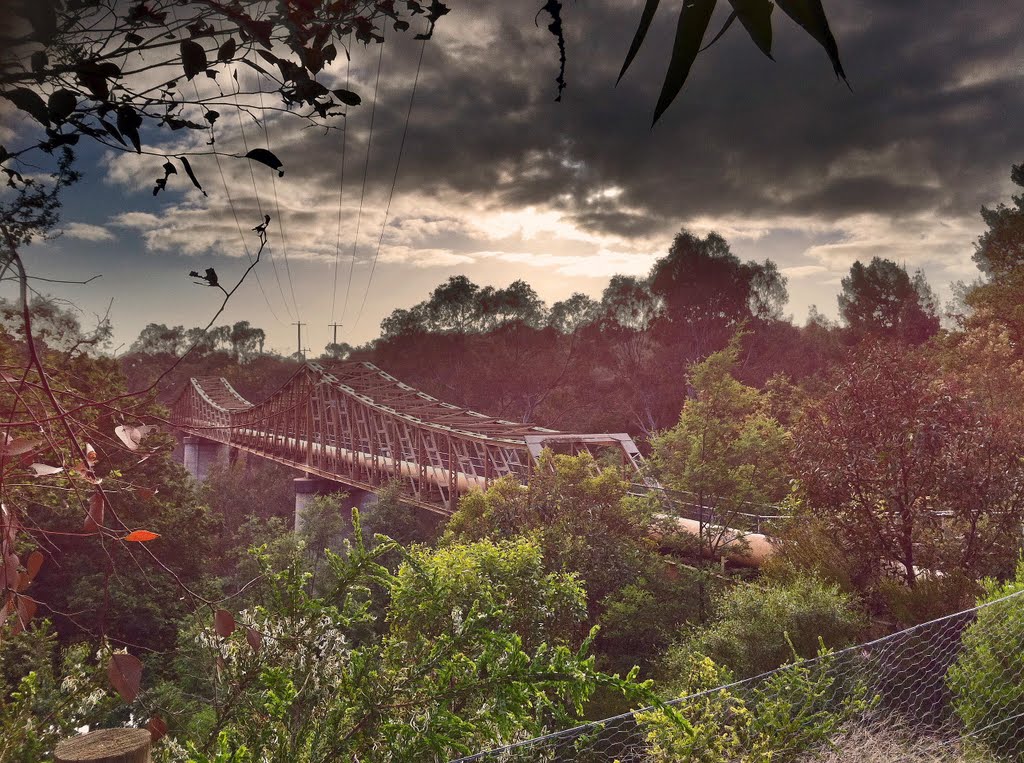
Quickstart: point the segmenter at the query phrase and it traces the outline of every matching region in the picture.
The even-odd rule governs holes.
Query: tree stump
[[[98,730],[62,741],[57,746],[55,753],[55,763],[150,763],[151,735],[147,729],[115,728]]]

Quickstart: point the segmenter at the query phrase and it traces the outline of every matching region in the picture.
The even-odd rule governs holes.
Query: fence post
[[[64,740],[58,744],[55,753],[55,763],[150,763],[151,735],[147,729],[123,728],[95,730],[89,733]]]

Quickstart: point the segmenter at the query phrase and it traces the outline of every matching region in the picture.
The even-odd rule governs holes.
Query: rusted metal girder
[[[312,362],[304,364],[284,386],[259,405],[248,402],[222,377],[192,378],[172,407],[172,423],[189,434],[212,439],[333,481],[371,491],[392,480],[400,481],[405,502],[445,515],[454,512],[459,496],[473,489],[485,489],[496,479],[510,475],[525,482],[542,447],[566,447],[573,452],[612,447],[621,451],[623,464],[639,470],[642,457],[627,434],[571,434],[493,417],[441,401],[403,383],[369,362],[351,361],[324,366]]]

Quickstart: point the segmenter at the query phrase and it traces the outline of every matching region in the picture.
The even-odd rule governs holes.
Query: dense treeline
[[[454,276],[434,289],[427,300],[409,309],[397,309],[381,323],[381,338],[364,346],[329,345],[321,359],[349,358],[370,360],[413,385],[451,401],[514,420],[537,421],[558,429],[586,431],[627,431],[648,436],[671,425],[687,395],[689,367],[721,348],[742,328],[744,339],[740,378],[760,388],[777,375],[796,383],[837,362],[851,345],[881,337],[916,345],[939,331],[938,307],[922,273],[912,276],[891,261],[876,258],[869,264],[855,263],[839,297],[844,328],[814,315],[803,328],[782,316],[787,297],[786,283],[773,262],[743,262],[730,252],[727,241],[713,233],[702,239],[684,231],[677,235],[666,257],[657,261],[648,277],[614,276],[598,301],[580,293],[547,307],[528,283],[518,280],[504,288],[480,287],[464,276]],[[120,361],[133,389],[142,388],[191,347],[184,361],[162,383],[165,399],[190,375],[223,374],[254,399],[263,399],[293,369],[288,358],[263,353],[264,332],[243,322],[206,331],[150,323]]]
[[[761,388],[775,376],[797,383],[840,361],[851,345],[884,337],[910,345],[926,340],[940,329],[937,304],[921,272],[912,277],[895,263],[877,258],[867,265],[855,263],[839,297],[844,328],[813,314],[806,325],[798,328],[782,315],[787,296],[785,281],[773,263],[740,262],[721,237],[713,233],[702,239],[684,231],[677,235],[667,256],[656,263],[647,278],[615,276],[597,301],[578,293],[546,310],[530,286],[519,280],[503,290],[481,288],[459,275],[436,288],[428,300],[408,310],[395,310],[382,324],[382,337],[370,346],[356,350],[352,356],[374,360],[398,376],[448,399],[518,420],[535,420],[556,428],[584,431],[614,430],[648,435],[672,425],[688,392],[688,370],[695,363],[721,349],[742,328],[744,339],[739,378]]]
[[[548,308],[522,280],[497,290],[454,276],[420,304],[387,317],[379,340],[363,348],[329,347],[328,358],[366,358],[428,391],[484,411],[570,430],[631,432],[643,442],[652,476],[715,515],[697,534],[684,533],[655,496],[630,495],[630,476],[591,457],[545,454],[528,486],[507,478],[467,496],[447,522],[426,521],[389,485],[360,517],[342,494],[318,498],[294,534],[288,469],[254,462],[227,464],[198,486],[170,459],[170,439],[158,433],[127,454],[110,435],[95,441],[97,473],[111,497],[110,510],[156,532],[148,555],[121,541],[97,547],[66,494],[82,487],[74,470],[35,480],[23,458],[22,481],[4,488],[40,536],[47,560],[27,588],[41,609],[29,630],[0,640],[4,704],[0,706],[0,758],[37,761],[76,726],[159,716],[161,760],[439,760],[667,698],[703,691],[804,658],[845,646],[1021,589],[1024,488],[1024,198],[982,212],[989,227],[976,246],[980,280],[963,289],[964,309],[941,330],[935,298],[922,277],[883,259],[854,264],[839,296],[842,326],[815,317],[799,328],[782,317],[786,283],[772,263],[740,262],[720,236],[681,233],[647,278],[614,277],[599,301],[578,294]],[[117,361],[92,352],[106,330],[86,334],[62,311],[41,303],[34,308],[55,394],[62,400],[101,399],[154,384],[165,400],[187,375],[223,374],[255,400],[280,387],[299,361],[262,352],[262,332],[242,322],[208,334],[152,324]],[[805,751],[857,735],[857,715],[886,697],[866,697],[855,681],[837,688],[822,670],[774,675],[771,713],[720,692],[685,719],[668,709],[637,717],[652,760],[794,760]],[[992,727],[1024,713],[1018,682],[991,655],[1024,651],[1021,621],[990,610],[965,632],[955,665],[923,650],[911,671],[935,677],[948,710],[971,734],[962,754],[1020,760],[1020,739]],[[146,681],[121,704],[103,682],[95,652],[121,651],[143,659]],[[742,519],[753,508],[792,515],[774,526],[774,554],[753,570]],[[88,431],[104,433],[128,416],[159,421],[161,409],[147,394],[124,408],[101,406]],[[2,365],[15,368],[24,345],[12,323],[0,342]],[[808,697],[839,690],[840,700],[794,724]],[[991,644],[991,620],[1006,643]],[[25,601],[15,555],[16,594]]]

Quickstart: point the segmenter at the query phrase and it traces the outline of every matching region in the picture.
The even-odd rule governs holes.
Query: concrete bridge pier
[[[231,447],[226,444],[194,436],[184,436],[183,441],[183,463],[185,468],[193,478],[200,482],[204,482],[215,464],[221,463],[226,464],[229,460]]]
[[[355,488],[347,489],[348,497],[344,504],[346,509],[350,509],[356,507],[363,512],[373,507],[378,502],[378,497],[376,493]]]

